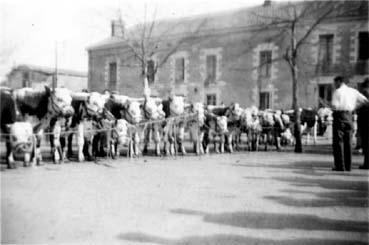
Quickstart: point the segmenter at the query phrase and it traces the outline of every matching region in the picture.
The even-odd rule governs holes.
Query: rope
[[[167,122],[177,121],[178,119],[187,120],[185,119],[190,120],[187,118],[196,116],[196,113],[192,113],[190,114],[186,114],[168,118],[155,120],[145,122],[141,122],[136,124],[129,124],[129,127],[137,129],[136,128],[139,126],[143,126],[146,128],[148,125],[156,123],[165,122],[169,121]],[[113,129],[111,128],[107,129],[98,129],[84,130],[85,133],[98,132],[105,132],[110,131]],[[75,130],[70,130],[66,131],[62,131],[61,135],[62,134],[69,134],[76,133],[79,131]],[[15,134],[5,133],[0,133],[0,136],[11,136]],[[53,135],[53,132],[44,132],[43,135]],[[19,135],[31,135],[29,136],[38,135],[36,134],[16,134]]]

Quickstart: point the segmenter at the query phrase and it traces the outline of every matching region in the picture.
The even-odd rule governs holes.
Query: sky
[[[0,81],[4,80],[7,74],[13,66],[21,64],[28,64],[51,67],[55,67],[56,57],[59,68],[70,69],[87,72],[88,68],[88,58],[86,48],[110,36],[110,21],[115,18],[121,13],[122,18],[128,27],[144,21],[146,12],[146,18],[164,19],[216,12],[232,9],[263,4],[264,0],[163,0],[31,0],[0,0]]]

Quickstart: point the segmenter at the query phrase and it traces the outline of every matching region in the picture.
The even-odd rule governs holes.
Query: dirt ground
[[[361,156],[354,156],[354,170],[349,173],[331,172],[332,158],[329,154],[301,154],[274,152],[245,152],[232,154],[167,158],[144,157],[137,159],[102,160],[97,163],[67,163],[60,165],[48,164],[38,167],[1,171],[1,243],[38,243],[49,244],[53,243],[144,244],[193,245],[212,244],[275,244],[279,245],[302,244],[316,245],[325,244],[367,244],[369,231],[368,210],[368,180],[369,172],[357,169],[362,160]]]

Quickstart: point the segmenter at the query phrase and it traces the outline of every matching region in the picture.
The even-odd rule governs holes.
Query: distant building
[[[283,59],[275,61],[277,57],[281,58],[290,42],[287,35],[283,38],[272,38],[276,30],[261,27],[254,13],[265,14],[275,13],[279,14],[288,3],[276,3],[272,1],[265,1],[264,5],[206,15],[169,20],[156,21],[152,36],[157,40],[158,48],[147,63],[149,70],[164,59],[165,53],[180,39],[182,43],[150,80],[150,86],[155,96],[166,97],[169,93],[184,94],[191,101],[199,101],[211,104],[238,102],[244,106],[256,105],[261,108],[292,108],[292,86],[290,68]],[[299,89],[299,101],[302,107],[318,107],[331,101],[333,77],[339,74],[347,75],[350,79],[352,87],[356,87],[369,73],[369,62],[368,1],[332,1],[331,4],[337,5],[337,11],[330,16],[309,36],[308,43],[302,50],[303,63],[300,64]],[[142,86],[141,69],[134,53],[122,36],[128,33],[119,22],[113,21],[111,27],[112,36],[88,48],[89,63],[88,84],[90,90],[102,91],[106,89],[117,90],[121,93],[134,96],[142,96]],[[205,23],[196,35],[190,31],[203,23]],[[291,3],[303,6],[311,1]],[[345,14],[345,10],[351,8],[351,12]],[[305,27],[299,25],[300,31]],[[133,27],[130,31],[135,32]]]
[[[80,91],[83,89],[87,89],[87,74],[85,73],[71,70],[59,69],[57,71],[57,76],[54,68],[45,67],[30,65],[18,65],[11,70],[7,75],[6,81],[2,86],[7,86],[15,89],[25,87],[32,87],[34,88],[46,85],[52,86],[53,79],[56,79],[55,87],[64,87],[69,89],[72,91]]]

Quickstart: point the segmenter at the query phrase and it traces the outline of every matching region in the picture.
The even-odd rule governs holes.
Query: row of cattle
[[[119,154],[121,147],[126,147],[129,155],[133,156],[147,153],[150,142],[155,142],[155,155],[161,155],[161,150],[162,141],[165,154],[187,153],[184,146],[184,140],[187,135],[194,146],[194,151],[198,154],[208,153],[212,143],[216,152],[233,151],[234,147],[238,148],[243,135],[249,150],[258,150],[259,144],[264,144],[265,150],[271,142],[278,148],[283,144],[293,144],[293,111],[276,111],[270,110],[260,111],[255,107],[241,108],[237,102],[227,106],[205,106],[201,103],[186,103],[184,96],[172,96],[167,99],[163,99],[146,96],[142,98],[134,98],[122,95],[92,92],[72,92],[64,88],[57,88],[53,90],[47,87],[41,89],[24,88],[13,90],[6,88],[1,88],[1,128],[3,136],[6,140],[6,159],[9,169],[14,167],[14,156],[22,154],[26,166],[32,161],[39,164],[42,159],[40,147],[42,136],[46,134],[50,135],[50,142],[54,161],[61,161],[67,156],[74,157],[73,145],[77,145],[77,155],[78,161],[90,160],[100,156],[109,155],[114,158]],[[330,109],[324,108],[317,111],[301,109],[301,121],[305,132],[311,131],[312,135],[316,136],[317,128],[324,128],[325,122],[331,113]],[[139,147],[143,138],[143,150]]]

